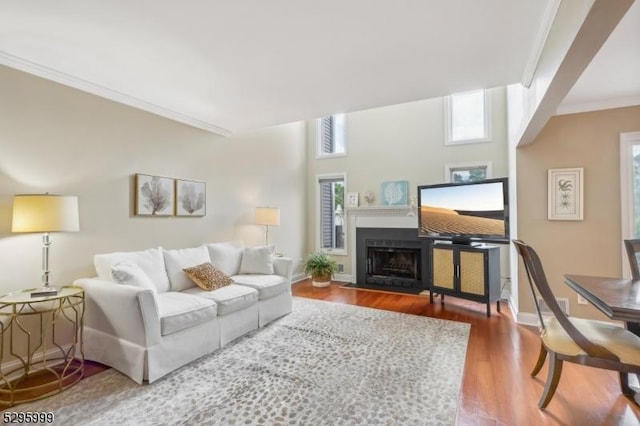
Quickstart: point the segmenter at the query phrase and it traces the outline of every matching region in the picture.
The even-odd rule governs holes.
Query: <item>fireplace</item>
[[[385,284],[388,278],[393,278],[394,280],[406,282],[405,285],[410,286],[413,281],[421,279],[420,249],[413,249],[369,246],[367,252],[367,278],[368,282],[375,282],[380,281],[381,284]]]
[[[427,288],[427,263],[428,249],[427,242],[417,238],[417,229],[411,228],[357,228],[356,235],[356,286],[417,293]]]

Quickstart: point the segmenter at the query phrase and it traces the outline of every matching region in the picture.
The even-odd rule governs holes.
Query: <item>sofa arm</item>
[[[119,284],[94,278],[82,278],[73,282],[85,290],[85,307],[84,322],[86,326],[116,337],[144,347],[148,347],[160,343],[161,339],[160,321],[155,293],[151,290],[128,285]]]
[[[274,270],[275,274],[285,277],[289,282],[291,284],[293,268],[293,259],[286,257],[274,257],[273,262]]]

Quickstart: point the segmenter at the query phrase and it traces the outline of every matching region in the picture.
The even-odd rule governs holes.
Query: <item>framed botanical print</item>
[[[176,179],[176,216],[187,216],[189,217],[206,216],[206,182]]]
[[[583,220],[583,168],[568,168],[564,169],[548,169],[548,220]]]
[[[164,177],[142,174],[135,174],[135,214],[142,216],[172,216],[174,213],[175,197],[174,186],[174,179]]]
[[[405,181],[391,181],[383,182],[381,186],[381,199],[383,205],[407,205],[408,195],[408,181],[404,180]]]

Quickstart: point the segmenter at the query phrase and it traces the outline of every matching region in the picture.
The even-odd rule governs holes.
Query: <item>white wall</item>
[[[491,161],[494,178],[508,175],[506,114],[506,88],[490,89],[492,101],[492,142],[444,146],[444,111],[443,98],[439,98],[355,112],[346,115],[347,156],[320,160],[315,158],[316,129],[315,120],[308,122],[307,131],[308,144],[307,153],[308,170],[307,199],[308,210],[307,220],[310,225],[307,230],[308,252],[316,248],[315,197],[315,176],[319,174],[347,172],[347,192],[359,192],[360,204],[364,204],[362,197],[364,192],[371,191],[376,194],[375,204],[380,204],[380,186],[383,181],[396,180],[409,180],[410,196],[417,196],[417,185],[443,183],[445,164]],[[351,266],[355,236],[348,235],[348,249],[350,256],[337,256],[338,263],[344,263],[345,274],[352,274]]]
[[[305,229],[305,123],[296,123],[250,131],[224,138],[8,68],[0,66],[0,240],[0,293],[41,285],[41,236],[36,234],[10,234],[12,198],[17,193],[54,193],[79,196],[80,232],[55,234],[51,253],[51,264],[54,284],[69,283],[79,277],[93,275],[92,256],[96,253],[142,249],[161,245],[167,248],[189,247],[205,242],[241,239],[248,245],[264,244],[264,228],[253,224],[255,206],[268,205],[281,208],[281,226],[270,228],[270,242],[275,243],[278,251],[299,260],[306,252]],[[203,181],[207,184],[207,215],[201,218],[154,218],[133,216],[133,176],[135,172]]]

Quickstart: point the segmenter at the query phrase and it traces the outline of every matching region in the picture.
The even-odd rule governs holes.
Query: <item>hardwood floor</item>
[[[516,324],[505,302],[501,303],[502,313],[497,313],[493,304],[491,318],[486,318],[485,305],[447,296],[444,307],[438,300],[431,306],[428,297],[343,288],[341,283],[334,282],[328,288],[314,288],[309,279],[292,285],[294,296],[304,297],[470,323],[471,327],[461,393],[459,399],[457,425],[640,425],[640,409],[631,401],[621,394],[617,374],[612,372],[566,363],[555,395],[545,411],[538,410],[537,404],[543,388],[547,372],[546,365],[536,378],[529,377],[535,363],[539,349],[539,336],[536,328]],[[87,360],[85,372],[85,378],[109,368]],[[73,386],[67,392],[73,392]]]
[[[293,285],[293,295],[298,296],[438,318],[469,323],[471,327],[461,393],[459,400],[457,425],[640,425],[640,410],[633,402],[621,394],[617,373],[568,363],[564,364],[559,386],[546,411],[539,410],[537,406],[547,375],[547,366],[533,379],[530,374],[538,355],[540,341],[537,328],[517,325],[506,303],[501,303],[501,313],[497,313],[493,304],[491,318],[486,318],[485,305],[447,296],[445,305],[440,304],[439,298],[430,306],[428,297],[342,288],[340,283],[333,283],[328,288],[316,288],[307,280]]]
[[[32,399],[38,399],[48,394],[54,394],[59,392],[58,383],[55,376],[49,371],[45,370],[42,370],[30,375],[25,379],[20,379],[20,389],[15,395],[15,399],[18,403],[12,406],[10,402],[11,400],[5,385],[0,386],[1,393],[0,398],[0,411],[9,409],[12,407],[19,407],[20,403],[27,402]],[[85,361],[83,379],[110,368],[101,364],[90,361]],[[78,379],[78,374],[69,375],[67,379],[63,379],[63,387]],[[62,365],[51,367],[61,375]],[[79,361],[75,360],[75,365],[79,365]],[[13,380],[14,387],[17,380]],[[34,389],[24,390],[26,387]],[[74,389],[72,386],[67,389]]]

